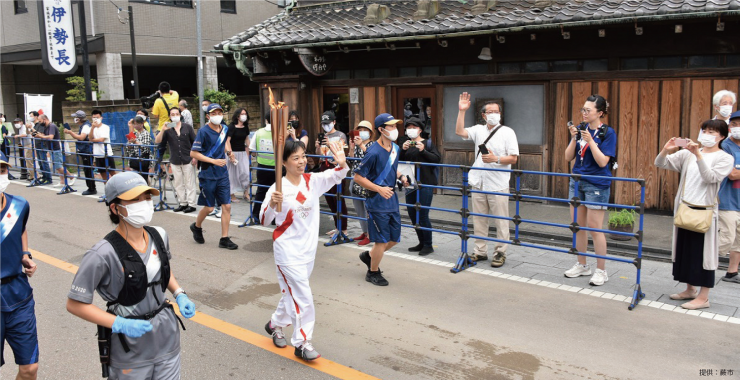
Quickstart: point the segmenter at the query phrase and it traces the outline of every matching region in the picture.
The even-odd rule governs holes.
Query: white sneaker
[[[222,214],[222,210],[220,207],[216,209],[216,212],[215,217],[217,218],[221,218]]]
[[[590,280],[590,285],[597,286],[603,285],[604,283],[608,281],[607,271],[596,268],[594,273]]]
[[[63,182],[59,182],[57,183],[56,183],[52,186],[55,188],[59,188],[63,186]]]
[[[576,263],[575,265],[564,273],[565,277],[572,278],[583,276],[591,275],[591,270],[588,264],[584,265],[579,264],[581,263]]]
[[[73,186],[75,183],[77,179],[76,177],[68,176],[67,179],[68,186]]]

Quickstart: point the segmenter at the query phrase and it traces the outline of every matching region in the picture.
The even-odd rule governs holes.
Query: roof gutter
[[[462,32],[406,36],[379,38],[321,42],[271,46],[265,46],[249,49],[240,44],[224,44],[221,50],[210,50],[214,53],[233,54],[240,51],[243,55],[259,52],[282,50],[297,48],[324,47],[333,47],[341,45],[373,44],[378,43],[388,43],[402,41],[412,41],[475,36],[503,33],[515,33],[527,31],[533,31],[599,25],[599,26],[639,22],[650,22],[707,18],[723,16],[740,16],[740,11],[716,11],[714,12],[684,13],[667,15],[626,17],[605,20],[568,22],[542,25],[532,25]]]

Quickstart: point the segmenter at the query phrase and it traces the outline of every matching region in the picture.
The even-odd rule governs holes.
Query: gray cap
[[[143,193],[148,192],[155,196],[160,194],[159,190],[149,187],[142,177],[138,173],[130,171],[122,172],[110,177],[105,186],[105,192],[106,200],[109,204],[116,198],[123,200],[133,200]]]
[[[86,114],[84,111],[80,110],[77,111],[71,115],[72,117],[77,118],[83,119],[86,118]]]

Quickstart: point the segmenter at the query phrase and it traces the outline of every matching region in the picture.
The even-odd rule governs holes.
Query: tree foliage
[[[66,92],[68,96],[65,100],[72,101],[86,101],[85,86],[85,82],[83,77],[77,76],[74,76],[66,78],[67,83],[74,87]],[[99,99],[103,92],[99,91],[98,83],[95,79],[91,79],[91,85],[92,91],[96,91]]]

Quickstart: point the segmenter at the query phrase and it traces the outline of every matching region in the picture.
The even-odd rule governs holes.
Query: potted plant
[[[610,211],[608,217],[608,229],[611,231],[624,232],[633,233],[635,221],[637,214],[633,209],[623,209],[618,211],[614,210]],[[613,234],[609,234],[610,239],[621,241],[628,241],[632,239],[632,237],[628,236]]]

